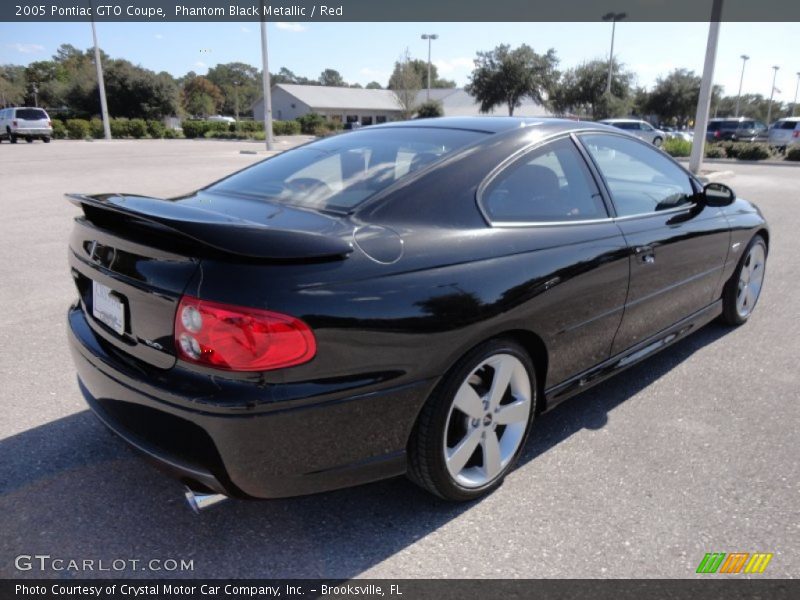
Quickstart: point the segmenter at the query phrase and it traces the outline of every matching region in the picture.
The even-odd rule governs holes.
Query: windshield
[[[23,120],[43,120],[47,119],[47,115],[43,110],[39,109],[33,109],[30,108],[26,109],[16,109],[16,118]]]
[[[365,129],[332,137],[276,156],[235,174],[209,187],[209,191],[247,195],[275,202],[325,211],[347,212],[365,200],[403,177],[420,169],[461,147],[479,139],[486,134],[471,131],[417,127]]]

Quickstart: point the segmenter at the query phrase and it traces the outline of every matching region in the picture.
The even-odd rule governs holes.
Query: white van
[[[16,143],[18,138],[23,138],[29,143],[36,139],[40,139],[46,143],[50,142],[53,134],[52,123],[48,114],[44,109],[31,107],[13,107],[0,110],[0,140],[7,139],[12,143]]]

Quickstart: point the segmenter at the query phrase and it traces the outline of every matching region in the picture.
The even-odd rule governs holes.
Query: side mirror
[[[735,192],[728,186],[718,182],[710,182],[703,187],[703,197],[705,205],[713,207],[721,207],[728,206],[733,203],[736,198]]]

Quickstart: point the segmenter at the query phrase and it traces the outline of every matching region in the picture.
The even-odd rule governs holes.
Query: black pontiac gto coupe
[[[767,226],[758,209],[716,182],[704,186],[664,153],[609,126],[552,119],[492,118],[444,118],[375,126],[318,141],[260,162],[188,196],[166,200],[125,194],[69,195],[84,212],[76,219],[68,256],[79,298],[67,315],[82,394],[105,425],[188,484],[190,502],[209,503],[224,496],[274,498],[328,490],[407,473],[417,484],[446,499],[471,500],[499,486],[521,451],[537,413],[665,347],[719,316],[733,326],[747,321],[761,292],[769,239]]]

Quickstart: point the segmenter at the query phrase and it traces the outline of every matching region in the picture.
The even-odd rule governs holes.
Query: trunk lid
[[[112,194],[94,196],[70,194],[68,199],[83,209],[83,216],[76,218],[70,242],[69,263],[86,319],[97,334],[119,350],[156,367],[166,369],[175,365],[174,318],[181,296],[205,255],[235,261],[294,262],[344,259],[351,251],[352,227],[343,220],[310,211],[271,204],[258,200],[200,192],[174,201],[140,196]]]

